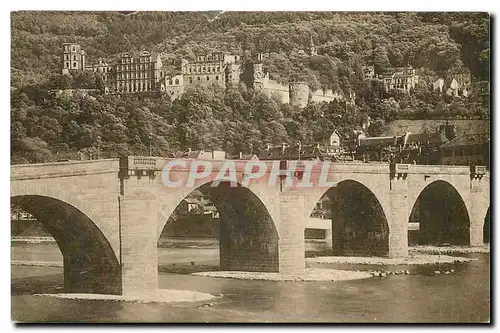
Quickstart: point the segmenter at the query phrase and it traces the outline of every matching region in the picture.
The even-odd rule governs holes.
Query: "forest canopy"
[[[488,13],[410,13],[254,12],[141,12],[126,14],[115,12],[12,12],[11,17],[12,50],[11,55],[11,133],[13,162],[37,162],[56,159],[60,151],[98,150],[117,154],[146,153],[151,146],[156,154],[188,149],[222,149],[234,153],[262,147],[269,143],[296,142],[313,143],[323,139],[337,128],[346,138],[368,117],[372,118],[371,134],[375,135],[383,123],[396,119],[468,118],[489,118],[489,109],[476,94],[466,98],[453,97],[431,91],[431,81],[457,71],[470,71],[473,81],[489,81],[490,19]],[[60,75],[60,53],[63,42],[81,43],[89,59],[105,58],[111,60],[121,52],[145,49],[160,52],[164,64],[175,66],[181,58],[193,59],[195,54],[219,51],[244,55],[247,60],[261,52],[268,54],[263,63],[273,79],[284,82],[296,80],[306,81],[312,89],[325,88],[343,92],[347,97],[351,91],[356,93],[356,106],[339,102],[312,104],[304,109],[280,104],[278,100],[243,85],[235,89],[199,88],[188,90],[179,100],[171,101],[168,96],[111,96],[93,93],[57,96],[49,92],[54,89],[83,88],[103,88],[99,77],[85,72],[71,77]],[[378,74],[390,68],[411,65],[421,73],[421,82],[410,95],[394,91],[385,92],[379,81],[363,81],[362,65],[373,65]],[[312,39],[319,54],[311,57],[307,52]]]

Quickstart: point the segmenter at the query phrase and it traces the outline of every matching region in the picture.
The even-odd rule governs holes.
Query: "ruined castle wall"
[[[335,93],[330,90],[325,90],[327,91],[320,89],[317,90],[312,92],[311,95],[311,101],[319,103],[324,102],[330,102],[335,100],[340,101],[343,99],[343,95],[340,94],[336,92]]]
[[[289,103],[289,98],[290,90],[288,85],[280,83],[274,80],[268,79],[266,78],[263,83],[263,89],[267,96],[277,95],[282,103]]]
[[[309,98],[309,89],[308,85],[304,82],[292,82],[294,83],[290,83],[290,92],[289,96],[291,105],[296,105],[303,108],[307,106]]]

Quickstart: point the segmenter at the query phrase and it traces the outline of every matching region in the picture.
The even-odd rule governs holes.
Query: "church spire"
[[[315,45],[313,39],[312,35],[310,35],[310,56],[314,56],[317,55],[317,50]]]

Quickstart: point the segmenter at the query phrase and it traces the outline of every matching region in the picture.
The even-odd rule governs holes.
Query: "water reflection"
[[[412,275],[392,275],[386,278],[373,278],[361,280],[337,282],[280,282],[225,279],[166,273],[159,273],[159,288],[182,289],[225,295],[209,306],[205,303],[148,304],[117,302],[66,300],[29,295],[41,292],[57,292],[57,287],[62,285],[62,268],[12,266],[12,308],[13,318],[17,320],[33,321],[140,322],[273,322],[285,321],[326,322],[483,322],[489,319],[489,254],[466,254],[479,260],[452,265],[405,266],[411,270]],[[434,270],[446,270],[455,269],[454,274],[434,276]],[[350,268],[359,269],[374,269],[364,265]],[[316,267],[333,267],[338,265],[328,265],[312,264]],[[387,266],[389,270],[398,270],[404,267]]]

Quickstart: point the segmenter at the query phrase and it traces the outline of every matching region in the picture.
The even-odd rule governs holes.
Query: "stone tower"
[[[262,88],[263,86],[264,77],[263,64],[261,63],[255,63],[253,66],[253,82],[254,88],[258,88],[256,87]]]
[[[309,99],[309,88],[306,82],[292,82],[289,84],[290,88],[290,104],[292,105],[296,105],[302,108],[306,107],[308,103]]]
[[[231,63],[226,65],[226,84],[230,85],[231,86],[238,86],[240,79],[241,69],[239,64]]]
[[[62,64],[62,74],[68,74],[72,71],[81,71],[85,69],[85,51],[81,49],[81,45],[74,43],[63,43],[63,50],[61,58]]]

